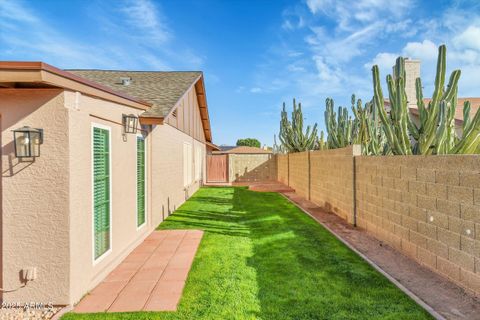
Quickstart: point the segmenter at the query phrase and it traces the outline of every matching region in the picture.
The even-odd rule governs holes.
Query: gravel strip
[[[14,307],[16,308],[4,308],[0,309],[0,320],[40,320],[51,319],[56,313],[62,309],[62,307],[58,307],[34,308]]]

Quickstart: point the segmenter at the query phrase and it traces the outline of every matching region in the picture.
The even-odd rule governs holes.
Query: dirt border
[[[352,226],[342,219],[334,214],[325,212],[322,208],[292,192],[278,192],[286,199],[312,218],[389,280],[422,307],[436,319],[473,319],[480,314],[480,301],[460,287],[447,279],[435,273],[391,247],[368,234],[363,230]]]

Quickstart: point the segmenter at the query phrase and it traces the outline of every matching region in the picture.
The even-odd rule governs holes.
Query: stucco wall
[[[5,293],[1,296],[4,301],[25,303],[27,301],[62,304],[69,304],[69,214],[69,174],[68,113],[64,106],[64,97],[61,90],[55,89],[0,89],[0,98],[2,161],[2,218],[1,222],[2,230],[1,238],[2,254],[2,279],[1,288],[10,289],[20,286],[20,269],[31,267],[37,267],[37,280],[28,283],[27,286],[14,292]],[[12,130],[26,125],[44,129],[44,142],[41,146],[41,155],[32,162],[21,162],[14,156],[13,137]]]
[[[132,134],[122,135],[122,114],[140,114],[140,110],[84,95],[78,96],[75,92],[65,91],[65,105],[69,113],[69,142],[72,147],[69,154],[70,180],[70,223],[71,262],[70,266],[71,284],[71,294],[70,303],[76,303],[88,290],[92,288],[106,276],[138,243],[144,239],[153,228],[149,202],[151,198],[151,188],[147,188],[147,223],[137,230],[136,191],[136,176],[137,172],[136,163],[136,135]],[[99,124],[110,128],[111,152],[112,217],[111,224],[112,233],[111,246],[111,252],[101,258],[100,262],[94,262],[93,255],[92,166],[92,124]],[[148,150],[151,137],[147,135],[146,141],[147,151],[147,166],[151,164]],[[151,170],[147,167],[147,184],[149,183],[148,174]]]
[[[245,182],[268,181],[275,181],[277,169],[275,156],[272,154],[228,154],[229,168],[229,182]]]
[[[167,124],[154,127],[151,134],[152,140],[151,144],[152,150],[151,154],[152,160],[152,189],[155,193],[152,200],[153,220],[154,225],[157,225],[172,213],[194,193],[205,180],[205,157],[206,151],[205,144],[198,141],[179,130]],[[201,179],[194,181],[185,188],[184,183],[183,160],[183,143],[188,143],[192,145],[192,179],[195,180],[195,173],[194,158],[195,148],[200,148],[202,151],[202,170]]]
[[[19,271],[26,267],[38,267],[38,279],[19,290],[2,296],[5,301],[23,301],[51,302],[55,304],[73,304],[97,284],[167,216],[177,208],[198,189],[205,177],[205,144],[167,124],[152,128],[146,126],[147,170],[147,223],[137,229],[136,194],[136,136],[131,134],[124,137],[121,132],[122,113],[140,114],[140,110],[69,91],[44,89],[1,89],[0,94],[0,107],[2,130],[2,240],[1,244],[2,278],[1,287],[9,289],[19,286]],[[112,221],[111,252],[103,256],[99,262],[93,260],[92,163],[92,123],[108,127],[111,131]],[[13,155],[11,130],[24,125],[43,128],[45,132],[45,141],[41,148],[41,156],[32,163],[19,163]],[[192,181],[187,187],[183,186],[183,142],[192,144]],[[200,179],[195,179],[195,149],[202,151]]]
[[[70,182],[71,238],[71,296],[70,303],[77,303],[82,296],[96,285],[148,235],[163,220],[197,190],[201,183],[201,179],[184,188],[183,183],[183,142],[192,143],[192,152],[201,147],[203,158],[205,155],[205,145],[195,140],[190,136],[167,124],[154,127],[149,133],[145,132],[147,145],[147,223],[138,230],[136,219],[136,136],[131,134],[123,136],[121,124],[122,114],[138,114],[142,111],[86,96],[80,96],[77,108],[76,93],[66,92],[66,105],[69,110],[70,136],[70,144],[76,147],[71,150],[70,158],[71,178]],[[93,262],[92,235],[92,192],[91,128],[93,122],[111,128],[112,194],[112,251],[98,262]],[[192,175],[195,179],[194,153],[192,159]]]

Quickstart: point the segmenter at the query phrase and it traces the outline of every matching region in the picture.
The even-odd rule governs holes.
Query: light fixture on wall
[[[123,115],[123,120],[122,120],[124,132],[125,134],[128,133],[136,134],[137,132],[138,121],[138,117],[132,114],[128,115],[123,114],[125,115]]]
[[[15,130],[13,130],[14,136],[14,142],[15,156],[18,158],[32,158],[40,156],[40,146],[43,142],[43,129],[38,129],[25,126]]]

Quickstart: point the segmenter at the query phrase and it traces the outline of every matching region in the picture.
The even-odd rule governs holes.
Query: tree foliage
[[[261,145],[260,141],[254,138],[246,138],[244,139],[238,139],[236,143],[237,146],[245,146],[256,147],[260,148],[261,146]]]

